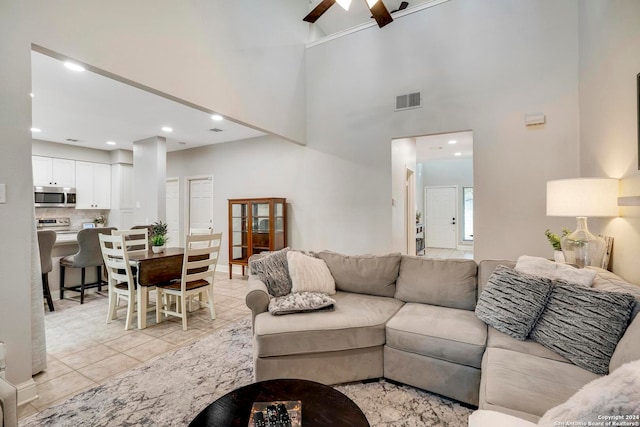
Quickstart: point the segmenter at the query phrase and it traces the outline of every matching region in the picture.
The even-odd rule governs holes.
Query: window
[[[464,219],[463,224],[463,241],[473,241],[473,187],[463,187],[463,215]]]

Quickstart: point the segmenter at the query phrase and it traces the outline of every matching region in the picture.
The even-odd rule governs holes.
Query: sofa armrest
[[[248,292],[245,300],[247,306],[252,310],[252,325],[254,324],[255,318],[259,313],[267,312],[270,299],[266,285],[254,275],[250,275],[248,281]]]
[[[0,427],[17,427],[18,423],[17,410],[17,389],[11,384],[2,378],[0,376]]]

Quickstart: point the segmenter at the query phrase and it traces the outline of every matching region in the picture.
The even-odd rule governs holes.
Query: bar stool
[[[54,312],[54,307],[51,295],[48,278],[48,273],[52,271],[52,250],[57,238],[56,232],[51,230],[41,230],[37,232],[38,237],[40,260],[42,276],[43,295],[46,300],[50,312]]]
[[[77,237],[79,246],[79,250],[76,254],[64,257],[60,261],[60,299],[64,299],[64,291],[68,290],[80,292],[80,301],[82,305],[84,301],[84,289],[97,287],[100,292],[103,284],[102,277],[102,269],[103,261],[98,234],[109,234],[117,228],[110,228],[94,228],[79,230]],[[67,267],[70,268],[81,268],[81,285],[65,286],[65,271]],[[87,284],[85,279],[87,267],[96,267],[97,277],[97,282]]]

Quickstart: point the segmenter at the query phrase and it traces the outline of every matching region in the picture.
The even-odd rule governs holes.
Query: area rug
[[[187,426],[198,413],[213,401],[232,390],[252,382],[252,344],[249,318],[215,331],[210,335],[190,345],[160,356],[99,386],[79,394],[59,404],[23,420],[18,424],[22,427],[48,426],[65,427],[92,426]],[[365,384],[357,383],[335,386],[338,390],[350,397],[363,411],[372,426],[421,426],[463,427],[467,425],[467,419],[471,410],[451,400],[406,386],[400,386],[381,380]]]

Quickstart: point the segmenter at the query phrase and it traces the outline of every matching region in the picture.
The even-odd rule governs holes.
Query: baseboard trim
[[[35,381],[32,379],[24,382],[16,385],[17,393],[17,402],[18,406],[26,404],[37,399],[38,398]]]

